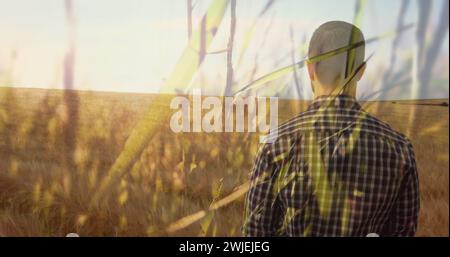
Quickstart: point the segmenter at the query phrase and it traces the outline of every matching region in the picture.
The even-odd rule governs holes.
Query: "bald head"
[[[353,43],[364,41],[364,36],[360,29],[349,23],[341,21],[331,21],[323,24],[318,28],[315,31],[310,41],[308,54],[309,58],[344,47],[351,45]],[[322,86],[335,86],[346,79],[355,72],[356,69],[363,64],[365,56],[365,46],[364,45],[316,63],[312,64],[312,68],[315,74],[314,79],[318,80]]]

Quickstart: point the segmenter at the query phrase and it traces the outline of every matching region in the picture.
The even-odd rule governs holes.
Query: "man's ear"
[[[357,81],[360,81],[364,74],[367,66],[367,63],[364,63],[357,75]]]
[[[311,81],[315,81],[315,68],[314,64],[310,63],[308,63],[307,66],[309,76]]]

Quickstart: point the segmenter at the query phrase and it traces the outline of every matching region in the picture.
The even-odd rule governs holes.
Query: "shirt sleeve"
[[[277,236],[276,232],[280,225],[281,213],[281,209],[273,193],[273,187],[274,183],[273,178],[276,168],[272,161],[271,154],[268,145],[262,145],[255,159],[253,167],[250,176],[250,187],[246,197],[245,206],[245,211],[244,224],[242,230],[244,236]]]
[[[408,163],[405,174],[401,183],[399,194],[391,213],[388,221],[385,227],[383,235],[386,236],[414,236],[416,232],[420,207],[420,202],[419,183],[418,176],[414,154],[412,147],[412,145],[409,145]]]

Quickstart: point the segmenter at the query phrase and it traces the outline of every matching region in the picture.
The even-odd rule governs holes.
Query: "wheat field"
[[[100,182],[109,176],[108,171],[123,148],[127,137],[157,96],[150,94],[142,94],[0,88],[0,236],[63,236],[71,232],[86,236],[164,236],[169,235],[188,236],[240,236],[243,214],[243,196],[239,195],[219,208],[209,211],[201,212],[236,191],[238,187],[246,182],[258,144],[258,135],[254,133],[173,133],[167,124],[155,124],[159,130],[133,165],[118,181],[107,188],[107,196],[93,205],[91,199],[98,189]],[[415,150],[420,178],[421,207],[418,236],[448,236],[449,205],[448,150],[449,134],[448,99],[437,100],[366,102],[362,104],[367,110],[410,138]],[[280,123],[306,108],[308,101],[280,100],[279,113]],[[191,221],[171,230],[166,229],[184,217],[194,217]],[[166,96],[168,105],[157,106],[162,110],[169,108],[171,96]]]

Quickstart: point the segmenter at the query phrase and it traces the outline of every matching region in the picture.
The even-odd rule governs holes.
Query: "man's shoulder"
[[[311,126],[307,125],[311,122],[311,112],[306,111],[298,114],[292,118],[280,124],[275,130],[271,130],[266,136],[264,136],[259,149],[259,154],[267,157],[273,163],[278,163],[284,160],[295,145],[295,144],[306,130],[310,129]]]
[[[369,134],[373,137],[384,143],[384,145],[394,149],[400,154],[399,156],[405,165],[411,166],[415,165],[415,156],[412,143],[408,137],[404,134],[393,128],[387,123],[383,121],[368,113],[367,114],[364,122],[365,124],[365,132]]]
[[[374,116],[369,113],[364,111],[365,116],[364,121],[361,125],[365,132],[372,134],[374,136],[379,137],[383,139],[388,139],[395,142],[397,144],[405,145],[406,146],[411,145],[411,143],[407,136],[397,130],[393,128],[386,122]]]
[[[306,126],[306,125],[311,116],[309,115],[308,111],[297,114],[297,115],[292,118],[280,124],[276,129],[270,130],[268,134],[262,140],[264,144],[268,144],[273,146],[274,143],[279,144],[283,144],[287,142],[292,140],[293,138],[298,136],[301,132],[306,130],[310,126]]]

